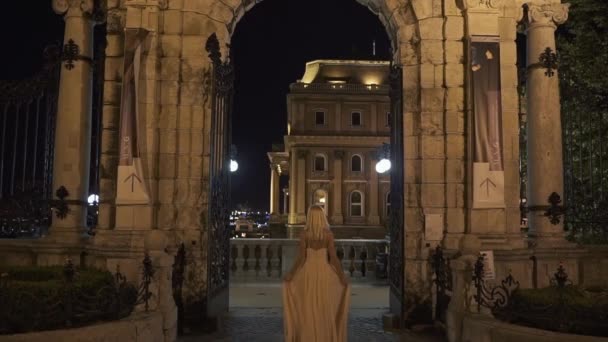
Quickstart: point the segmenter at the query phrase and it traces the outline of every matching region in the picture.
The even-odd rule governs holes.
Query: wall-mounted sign
[[[495,278],[495,268],[493,250],[488,250],[490,251],[482,251],[481,250],[480,255],[484,256],[483,263],[484,261],[484,280],[494,280]]]

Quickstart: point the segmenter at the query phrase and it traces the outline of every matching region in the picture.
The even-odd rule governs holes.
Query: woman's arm
[[[304,263],[306,256],[306,245],[305,236],[303,232],[300,236],[299,245],[299,249],[298,254],[290,272],[288,272],[284,278],[285,281],[291,281],[298,270]]]
[[[341,282],[345,286],[347,286],[348,282],[341,265],[341,262],[337,256],[333,235],[334,234],[329,234],[328,249],[329,257],[329,261],[335,270]]]

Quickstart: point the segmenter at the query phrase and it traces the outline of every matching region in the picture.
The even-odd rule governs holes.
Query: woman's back
[[[350,295],[350,286],[346,283],[342,269],[336,256],[333,235],[325,226],[324,229],[307,229],[300,237],[299,253],[293,269],[286,277],[283,286],[283,298],[286,341],[321,341],[325,342],[346,341],[346,325]],[[309,219],[313,210],[314,206],[309,213]],[[320,209],[322,214],[324,219],[324,212]]]

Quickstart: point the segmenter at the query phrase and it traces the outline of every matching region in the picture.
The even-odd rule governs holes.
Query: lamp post
[[[390,155],[390,145],[385,143],[383,143],[383,145],[379,147],[377,151],[378,160],[379,160],[376,164],[375,169],[376,167],[376,172],[382,174],[390,170],[391,166]]]

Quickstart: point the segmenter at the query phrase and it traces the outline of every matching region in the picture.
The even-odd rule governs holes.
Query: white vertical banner
[[[149,193],[145,184],[141,159],[139,154],[138,137],[138,102],[139,76],[141,56],[141,46],[147,35],[148,31],[140,30],[128,30],[125,34],[125,44],[124,67],[121,99],[120,120],[119,164],[117,174],[117,185],[116,204],[148,204],[150,200]]]

